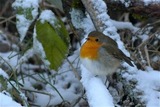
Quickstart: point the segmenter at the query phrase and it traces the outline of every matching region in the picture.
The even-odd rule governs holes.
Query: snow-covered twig
[[[128,29],[132,31],[134,33],[138,31],[140,29],[134,26],[133,25],[132,23],[128,22],[123,22],[119,21],[111,20],[112,24],[118,29]]]

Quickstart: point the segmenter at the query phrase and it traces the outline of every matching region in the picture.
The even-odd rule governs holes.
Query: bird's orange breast
[[[96,60],[98,58],[98,54],[99,48],[103,45],[100,43],[98,43],[94,41],[86,41],[82,46],[80,50],[80,57],[83,58],[88,58],[94,60]]]

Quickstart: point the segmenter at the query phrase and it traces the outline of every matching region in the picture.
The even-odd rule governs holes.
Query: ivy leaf
[[[36,36],[39,42],[41,42],[42,45],[46,55],[47,60],[50,62],[50,68],[53,69],[57,70],[58,68],[61,64],[63,60],[68,52],[68,47],[65,42],[58,34],[56,30],[56,29],[53,28],[51,24],[50,24],[46,21],[43,23],[42,24],[39,20],[38,22],[37,20],[36,27],[37,36]]]

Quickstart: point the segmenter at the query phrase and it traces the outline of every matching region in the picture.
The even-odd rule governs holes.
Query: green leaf
[[[61,37],[60,37],[52,26],[47,22],[42,23],[39,21],[37,21],[36,26],[37,38],[39,42],[41,42],[42,45],[46,55],[47,60],[51,63],[50,66],[51,69],[53,69],[57,70],[59,66],[60,66],[63,60],[68,52],[68,47]]]
[[[68,47],[69,45],[69,43],[70,39],[68,35],[69,35],[67,30],[66,29],[66,28],[63,22],[59,19],[55,20],[55,26],[54,24],[55,27],[54,28],[57,33],[62,39],[66,44]]]

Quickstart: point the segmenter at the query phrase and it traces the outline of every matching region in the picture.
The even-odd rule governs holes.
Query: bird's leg
[[[107,78],[107,74],[106,77],[105,84],[107,87],[108,89],[109,83],[109,82]]]

